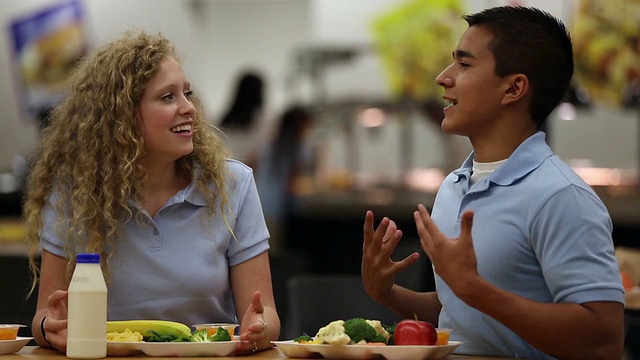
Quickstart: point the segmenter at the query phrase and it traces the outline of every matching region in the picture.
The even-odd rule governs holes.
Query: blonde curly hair
[[[167,56],[179,59],[171,42],[161,34],[153,35],[140,31],[129,31],[121,38],[105,44],[91,52],[78,66],[70,79],[68,91],[61,104],[51,112],[49,126],[43,131],[27,181],[24,214],[27,229],[27,241],[30,246],[29,257],[34,289],[38,281],[39,269],[36,258],[39,251],[43,209],[53,191],[60,197],[54,205],[61,216],[54,227],[65,241],[65,251],[69,260],[68,273],[74,264],[77,252],[100,253],[107,278],[109,260],[121,235],[121,227],[133,214],[129,202],[142,203],[143,184],[146,174],[140,162],[145,155],[142,138],[135,113],[148,81],[158,72],[160,64]],[[228,153],[219,130],[204,119],[201,104],[194,95],[193,152],[177,160],[177,168],[180,175],[188,176],[206,197],[211,220],[220,211],[227,224],[225,212],[229,205],[224,179],[227,172],[225,165]],[[219,199],[219,209],[215,206]]]

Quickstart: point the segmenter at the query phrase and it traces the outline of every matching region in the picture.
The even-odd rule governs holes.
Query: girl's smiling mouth
[[[171,128],[170,131],[174,133],[184,134],[191,133],[192,127],[192,125],[190,124],[183,124],[185,125],[181,125]]]

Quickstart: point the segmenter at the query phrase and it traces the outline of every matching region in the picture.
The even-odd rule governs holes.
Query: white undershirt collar
[[[509,159],[505,159],[500,161],[490,162],[477,162],[473,159],[473,164],[471,177],[470,181],[472,185],[473,184],[490,175],[496,170],[504,163]]]

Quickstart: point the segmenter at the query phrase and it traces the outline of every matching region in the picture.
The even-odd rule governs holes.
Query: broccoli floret
[[[375,329],[378,334],[382,337],[382,341],[379,342],[382,342],[387,343],[390,337],[390,335],[386,328],[381,322],[380,320],[366,320],[367,323]]]
[[[214,335],[210,337],[210,340],[215,342],[222,341],[231,341],[231,337],[228,331],[221,327],[219,327]]]
[[[184,338],[181,336],[170,335],[170,334],[166,335],[162,335],[152,330],[150,330],[151,335],[147,337],[144,337],[144,341],[147,342],[188,342],[190,338]]]
[[[293,341],[297,343],[303,343],[310,342],[314,340],[314,338],[306,334],[304,334],[294,339]]]
[[[358,343],[362,341],[371,342],[386,342],[385,337],[377,332],[365,319],[361,318],[353,318],[345,321],[344,326],[345,332],[351,339],[354,343]]]
[[[214,335],[210,336],[208,334],[208,329],[203,329],[194,331],[189,339],[190,342],[209,342],[226,341],[230,341],[231,339],[229,332],[223,328],[219,327]]]
[[[189,340],[191,342],[210,342],[207,329],[200,329],[202,330],[197,330],[193,332]]]

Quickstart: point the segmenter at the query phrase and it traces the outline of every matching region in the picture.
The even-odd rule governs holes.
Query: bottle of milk
[[[105,358],[107,351],[106,333],[107,311],[107,289],[100,264],[100,254],[77,254],[76,266],[68,290],[68,333],[66,354],[67,358],[86,359],[92,359]]]

